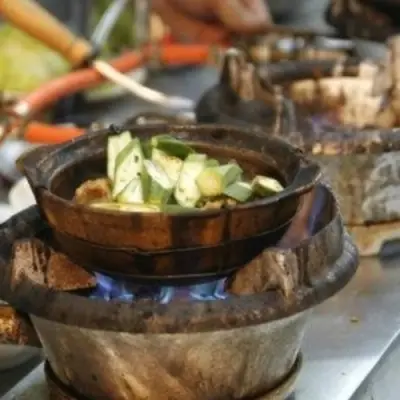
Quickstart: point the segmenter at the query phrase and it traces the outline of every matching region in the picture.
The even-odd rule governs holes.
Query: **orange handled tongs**
[[[95,87],[110,78],[107,74],[111,68],[113,75],[119,74],[117,81],[127,79],[122,74],[146,65],[165,67],[176,65],[203,65],[208,64],[219,65],[221,57],[229,43],[220,44],[213,46],[206,44],[175,44],[164,40],[160,40],[148,43],[138,50],[128,52],[111,61],[107,64],[102,61],[96,61],[96,52],[94,46],[86,40],[75,35],[71,31],[34,1],[30,0],[0,0],[0,14],[22,30],[41,41],[65,57],[71,64],[75,70],[42,86],[35,91],[21,98],[14,104],[6,110],[6,118],[0,131],[0,141],[8,137],[16,137],[30,142],[43,143],[57,143],[66,141],[82,134],[84,130],[79,128],[53,125],[32,121],[40,112],[46,109],[62,98]],[[309,38],[320,35],[312,31],[294,29],[275,26],[268,31],[279,35],[298,36]],[[155,94],[148,88],[143,89],[150,91],[150,95]],[[98,66],[99,62],[102,69],[100,74]],[[133,86],[138,85],[132,81]]]

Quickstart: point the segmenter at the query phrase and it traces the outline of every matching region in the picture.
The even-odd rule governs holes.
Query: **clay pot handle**
[[[75,67],[82,65],[86,60],[90,59],[93,52],[92,46],[85,40],[76,36],[59,21],[43,8],[36,2],[32,0],[0,0],[0,14],[6,19],[23,31],[34,37],[62,55]]]

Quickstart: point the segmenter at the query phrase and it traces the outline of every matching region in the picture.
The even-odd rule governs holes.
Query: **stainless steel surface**
[[[7,345],[2,344],[0,347],[0,373],[4,371],[8,371],[26,363],[28,361],[35,357],[39,356],[40,352],[39,350],[34,348],[21,346]]]
[[[399,347],[397,341],[400,336],[400,278],[399,258],[380,263],[377,259],[364,259],[354,279],[344,290],[315,309],[307,330],[303,347],[305,362],[292,400],[397,400],[400,392],[400,384],[398,373],[400,366]],[[35,372],[7,395],[2,400],[22,399],[22,392],[25,400],[42,400],[33,394],[44,390],[44,378],[41,366]]]
[[[0,399],[3,399],[3,396],[15,385],[19,385],[19,381],[29,374],[31,371],[36,369],[40,365],[42,360],[40,356],[37,356],[26,363],[18,367],[5,371],[0,372]],[[43,400],[39,397],[36,397],[35,400]]]

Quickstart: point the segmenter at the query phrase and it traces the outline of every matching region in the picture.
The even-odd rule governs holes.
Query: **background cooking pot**
[[[400,220],[398,190],[400,183],[397,173],[400,161],[400,142],[398,129],[379,129],[371,128],[359,129],[347,126],[326,126],[315,130],[313,120],[307,112],[300,112],[297,106],[296,118],[297,128],[291,131],[280,130],[279,134],[304,150],[310,157],[321,165],[333,188],[341,201],[341,209],[345,223],[357,236],[357,241],[363,255],[377,254],[383,242],[397,238],[399,227],[396,223]],[[356,88],[361,64],[358,60],[348,59],[339,66],[337,62],[316,60],[292,62],[284,62],[277,65],[265,65],[258,68],[258,78],[270,84],[282,85],[286,94],[295,104],[299,101],[293,84],[307,81],[310,86],[324,77],[324,86],[335,88],[348,87],[352,81]],[[218,104],[229,104],[230,98],[225,97],[228,92],[226,86],[230,80],[226,76],[220,84],[211,89],[207,96],[211,95],[220,101],[207,104],[201,100],[197,108],[199,123],[207,112],[200,108],[204,105],[212,109],[208,115],[213,115],[215,120],[222,123],[233,118],[254,126],[264,126],[260,124],[261,114],[234,113],[226,107],[221,111]],[[316,99],[315,106],[324,102]],[[325,100],[329,98],[328,94],[323,94]],[[338,67],[342,73],[337,75]],[[235,108],[245,110],[243,106]],[[232,92],[232,86],[228,89]]]

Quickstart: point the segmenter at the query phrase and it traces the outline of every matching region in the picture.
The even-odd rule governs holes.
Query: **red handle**
[[[61,98],[88,89],[92,88],[103,82],[105,78],[92,68],[88,68],[73,72],[51,81],[33,92],[24,97],[19,101],[10,109],[10,113],[23,118],[29,118],[53,104]],[[157,52],[160,62],[165,65],[188,64],[194,65],[199,64],[204,64],[210,59],[210,51],[208,46],[204,45],[166,45],[160,47]],[[121,72],[127,72],[143,65],[150,59],[155,56],[155,51],[151,47],[147,47],[140,53],[135,51],[127,53],[109,63],[115,68]]]
[[[83,134],[84,130],[80,128],[53,125],[37,122],[30,122],[24,131],[23,139],[31,143],[50,144],[57,144],[65,142],[75,138]]]
[[[8,111],[17,118],[28,119],[52,105],[61,98],[96,86],[106,79],[91,67],[67,74],[48,83],[24,97]],[[153,57],[157,56],[158,60],[165,66],[182,65],[197,65],[206,64],[212,56],[209,46],[205,45],[164,44],[156,49],[152,47],[146,47],[140,52],[133,51],[125,54],[112,61],[111,65],[121,72],[127,72],[146,64]],[[24,139],[30,142],[55,144],[64,142],[79,136],[84,132],[82,129],[51,125],[42,123],[32,122],[24,129]]]

